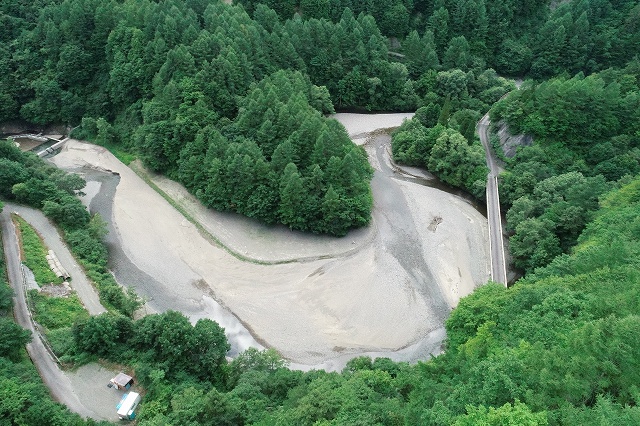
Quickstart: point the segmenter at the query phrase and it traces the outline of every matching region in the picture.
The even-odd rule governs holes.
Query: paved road
[[[491,264],[491,277],[493,281],[507,285],[506,266],[503,238],[502,222],[500,210],[498,187],[498,181],[499,169],[489,144],[488,129],[490,123],[488,113],[480,121],[477,126],[477,131],[486,153],[486,161],[490,171],[487,178],[487,214],[489,225],[490,242]]]
[[[52,397],[57,401],[65,405],[72,411],[86,418],[89,417],[100,420],[99,416],[84,406],[79,400],[69,380],[59,368],[36,333],[27,308],[22,280],[21,265],[19,255],[19,248],[14,226],[10,218],[11,207],[6,204],[0,215],[0,225],[2,229],[2,236],[6,260],[9,282],[14,291],[14,313],[17,323],[22,327],[30,331],[32,335],[32,340],[27,346],[27,350],[44,383],[50,390]]]
[[[4,210],[8,212],[16,212],[37,230],[44,240],[47,247],[54,251],[62,265],[71,274],[71,286],[75,291],[90,315],[99,315],[107,310],[101,305],[97,291],[89,281],[63,241],[58,231],[41,211],[7,202],[5,206]]]

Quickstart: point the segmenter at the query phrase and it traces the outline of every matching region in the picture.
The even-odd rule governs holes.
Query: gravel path
[[[64,242],[57,229],[41,211],[31,208],[7,202],[5,205],[5,210],[17,213],[36,229],[43,239],[45,244],[49,249],[53,250],[64,268],[68,271],[71,276],[70,286],[77,292],[80,299],[90,315],[99,315],[107,310],[101,305],[97,291],[89,281]]]

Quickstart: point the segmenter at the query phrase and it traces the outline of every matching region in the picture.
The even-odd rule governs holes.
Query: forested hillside
[[[77,322],[72,329],[73,338],[64,355],[67,360],[85,361],[97,357],[132,366],[146,393],[138,418],[138,425],[180,424],[231,425],[253,424],[392,425],[504,425],[566,425],[637,424],[640,420],[638,380],[640,372],[639,260],[640,252],[640,177],[603,196],[600,209],[579,239],[573,254],[561,256],[507,290],[499,284],[488,284],[461,301],[447,322],[447,351],[435,359],[410,365],[384,359],[356,358],[340,373],[290,371],[274,351],[248,350],[228,364],[223,358],[228,347],[221,329],[213,321],[201,320],[194,326],[178,312],[151,315],[135,322],[122,315],[106,314]],[[24,418],[12,406],[0,404],[0,417],[11,419]],[[75,424],[60,416],[55,421],[29,424]],[[2,334],[2,342],[9,342],[13,335]],[[13,351],[0,354],[8,358]]]
[[[0,7],[0,73],[0,121],[19,117],[34,123],[64,123],[81,126],[76,135],[137,152],[148,166],[186,184],[205,204],[223,210],[232,210],[270,223],[278,221],[296,229],[340,235],[369,222],[372,201],[368,186],[371,175],[362,152],[352,146],[341,128],[318,115],[339,108],[360,108],[368,110],[413,110],[423,106],[422,125],[429,129],[438,122],[461,133],[468,143],[451,133],[439,143],[433,159],[429,149],[435,140],[418,147],[394,148],[399,160],[425,163],[445,180],[481,196],[483,168],[473,141],[473,121],[511,87],[487,69],[492,68],[504,74],[543,77],[560,73],[591,72],[624,64],[639,51],[640,8],[633,2],[566,2],[551,9],[547,1],[503,2],[481,0],[413,1],[290,0],[257,2],[244,0],[233,6],[216,1],[162,1],[42,0],[35,2],[4,2]],[[205,159],[194,181],[193,158]],[[449,167],[464,158],[464,171],[453,172]],[[293,214],[289,206],[298,202],[304,207]],[[390,52],[388,37],[398,38]],[[241,163],[258,165],[249,170]]]
[[[306,18],[323,18],[337,23],[346,7],[356,15],[363,13],[373,16],[382,34],[402,40],[411,38],[413,30],[434,43],[435,53],[443,65],[449,68],[447,61],[462,39],[468,44],[466,53],[471,55],[472,62],[484,62],[501,74],[512,75],[529,74],[537,79],[566,72],[572,75],[581,71],[589,73],[612,67],[623,67],[629,59],[640,52],[640,5],[633,1],[583,1],[551,2],[547,0],[509,0],[505,1],[481,0],[361,0],[238,0],[250,11],[256,10],[258,4],[264,4],[274,9],[282,19],[290,19],[296,11]],[[434,56],[430,53],[419,60],[433,61]]]
[[[500,101],[491,111],[492,122],[506,121],[512,132],[534,135],[534,146],[521,147],[507,163],[507,171],[501,175],[501,201],[507,209],[507,230],[511,232],[510,247],[516,266],[530,272],[546,264],[559,254],[567,252],[575,243],[585,225],[590,222],[598,206],[598,198],[621,179],[625,180],[640,173],[640,62],[636,59],[623,69],[612,69],[588,76],[579,74],[572,78],[560,77],[538,84],[529,84]]]
[[[147,166],[185,184],[205,205],[300,229],[341,235],[369,221],[372,202],[369,184],[372,172],[363,150],[353,145],[340,124],[323,116],[337,109],[416,110],[416,116],[394,134],[393,155],[400,162],[427,167],[446,181],[482,197],[486,170],[474,133],[476,120],[507,92],[513,92],[492,109],[492,122],[505,121],[513,132],[532,133],[536,142],[509,159],[500,183],[516,265],[527,275],[508,290],[490,283],[461,301],[447,322],[446,353],[415,365],[358,357],[341,373],[290,371],[274,352],[246,351],[229,364],[223,359],[227,346],[218,324],[204,320],[193,326],[181,314],[170,312],[134,321],[129,318],[139,301],[116,286],[108,272],[99,219],[92,219],[73,195],[82,184],[3,143],[0,147],[0,196],[40,207],[57,222],[98,285],[104,302],[120,311],[84,320],[66,331],[68,338],[61,354],[69,361],[84,362],[95,357],[130,364],[147,392],[139,414],[139,425],[191,424],[440,425],[514,424],[545,425],[640,424],[640,307],[638,262],[640,227],[640,6],[636,1],[588,0],[579,1],[409,0],[292,0],[240,1],[234,6],[207,0],[42,0],[0,3],[0,119],[79,125],[75,134],[138,155]],[[46,401],[42,388],[28,384],[35,376],[14,346],[27,340],[9,320],[2,317],[0,395],[21,395],[20,405],[0,396],[0,423],[45,425],[82,424],[49,401],[41,411],[35,399]],[[500,75],[533,77],[519,91]],[[6,287],[0,286],[0,309],[8,310]],[[115,349],[113,341],[131,348],[125,352]]]

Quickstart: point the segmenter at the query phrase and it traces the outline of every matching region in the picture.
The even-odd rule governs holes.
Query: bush
[[[18,216],[13,216],[21,235],[22,247],[24,255],[24,263],[33,273],[37,283],[42,284],[54,283],[58,284],[62,282],[62,279],[56,276],[51,270],[46,259],[48,252],[40,237],[32,227],[28,223]]]
[[[71,362],[72,360],[71,355],[75,354],[76,348],[71,327],[65,327],[61,328],[54,329],[47,332],[47,339],[55,354],[64,362]],[[73,361],[77,361],[74,358]]]
[[[29,296],[31,301],[35,321],[47,329],[52,330],[71,326],[75,322],[80,319],[88,317],[88,313],[84,308],[77,295],[73,294],[65,297],[51,297],[40,293],[36,290],[29,290]]]

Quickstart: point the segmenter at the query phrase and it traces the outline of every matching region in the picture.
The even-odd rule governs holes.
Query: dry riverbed
[[[111,247],[121,253],[112,267],[119,281],[134,288],[147,299],[146,311],[180,310],[194,320],[205,317],[217,320],[225,327],[236,352],[250,346],[274,348],[299,368],[319,367],[338,370],[348,358],[365,353],[401,360],[416,360],[438,352],[443,336],[443,322],[460,298],[488,280],[487,220],[468,203],[451,194],[409,181],[397,179],[380,164],[378,150],[387,142],[369,139],[366,145],[377,171],[372,184],[375,202],[372,223],[368,228],[354,231],[342,239],[296,233],[279,226],[266,226],[236,215],[219,213],[203,208],[182,186],[161,177],[153,176],[153,182],[203,227],[198,229],[134,172],[101,147],[71,140],[52,161],[62,168],[87,173],[90,185],[85,202],[94,209],[99,198],[108,205]],[[406,115],[373,115],[337,114],[338,118],[359,143],[366,143],[366,134],[376,129],[397,126]],[[100,170],[116,172],[119,176],[109,192]],[[240,256],[267,264],[239,259],[214,242],[212,236]]]

